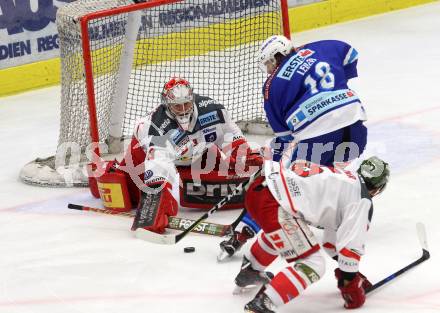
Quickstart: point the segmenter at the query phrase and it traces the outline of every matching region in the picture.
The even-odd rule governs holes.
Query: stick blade
[[[426,231],[425,227],[423,223],[418,222],[416,225],[419,241],[421,245],[422,249],[428,251],[428,248]]]
[[[153,243],[158,244],[167,245],[171,245],[176,244],[176,236],[174,235],[166,235],[160,234],[146,230],[142,228],[140,228],[135,231],[135,237],[142,240]]]

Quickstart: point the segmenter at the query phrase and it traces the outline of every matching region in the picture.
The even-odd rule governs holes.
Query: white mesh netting
[[[102,143],[109,137],[112,111],[116,104],[123,108],[120,135],[130,137],[136,120],[149,112],[160,103],[159,94],[164,83],[172,76],[181,76],[190,81],[196,92],[219,100],[230,112],[234,120],[243,126],[252,121],[264,121],[261,91],[265,76],[260,70],[256,61],[259,46],[269,35],[282,33],[282,21],[279,0],[187,0],[142,10],[140,22],[128,72],[124,75],[121,69],[127,57],[120,58],[126,48],[127,22],[133,13],[121,13],[90,20],[88,26],[99,138]],[[81,17],[89,13],[132,5],[132,0],[108,0],[102,1],[78,0],[59,9],[57,15],[62,71],[62,90],[59,144],[76,143],[82,152],[90,142],[90,129],[80,23]],[[25,182],[42,185],[65,185],[62,178],[52,184],[49,178],[40,179],[33,176],[30,166],[21,177]],[[48,166],[55,172],[55,162],[53,158],[33,165],[33,169]],[[86,185],[86,180],[79,172],[72,185]],[[128,82],[128,88],[122,95],[116,92],[122,82]]]

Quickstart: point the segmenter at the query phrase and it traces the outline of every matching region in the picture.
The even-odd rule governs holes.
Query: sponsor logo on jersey
[[[163,131],[164,131],[164,130],[170,123],[171,122],[170,119],[166,118],[168,119],[165,119],[161,126],[158,128]]]
[[[288,190],[291,196],[294,197],[301,196],[300,188],[299,187],[295,180],[291,177],[286,177],[287,184]]]
[[[215,142],[217,138],[217,136],[216,132],[211,132],[213,133],[205,134],[204,137],[206,142]]]
[[[183,130],[179,129],[174,129],[176,130],[172,131],[171,136],[170,136],[172,141],[176,144],[180,141],[185,133]]]
[[[206,128],[202,130],[203,134],[206,134],[214,131],[217,129],[214,127],[208,127],[210,128]]]
[[[189,142],[189,138],[190,137],[186,136],[177,144],[177,147],[181,148],[182,147],[188,143]]]
[[[338,92],[340,93],[334,93],[315,99],[309,103],[305,104],[304,107],[311,116],[320,111],[329,107],[333,107],[348,101],[346,100],[351,98],[355,96],[352,91],[348,90],[349,91]]]
[[[303,263],[296,263],[294,266],[295,269],[305,274],[308,278],[311,283],[313,283],[319,280],[320,278],[320,277],[312,268],[307,265]]]
[[[268,177],[273,180],[274,180],[272,185],[273,189],[274,190],[270,190],[273,191],[275,193],[274,196],[275,197],[277,201],[282,201],[283,199],[277,183],[274,179],[273,177]],[[273,174],[272,172],[271,176]]]
[[[299,127],[305,122],[307,121],[311,122],[318,117],[328,111],[335,108],[352,102],[359,101],[359,99],[354,92],[348,89],[343,90],[329,91],[325,92],[321,92],[303,102],[300,106],[300,108],[294,112],[292,114],[286,121],[290,129],[294,131]]]
[[[166,181],[166,178],[162,176],[159,176],[155,177],[147,181],[145,178],[145,183],[149,185],[156,183],[162,183]]]
[[[220,120],[219,116],[217,111],[216,111],[201,115],[198,119],[201,126],[214,123]]]
[[[315,51],[308,49],[303,49],[299,51],[296,54],[289,58],[289,59],[283,66],[280,70],[277,76],[278,77],[282,79],[289,80],[291,79],[293,75],[302,64],[307,61],[307,59],[315,53]]]
[[[216,102],[215,100],[211,99],[207,100],[203,100],[198,103],[198,106],[204,108],[205,108],[209,105],[211,104],[215,104]]]
[[[183,196],[185,201],[191,203],[206,203],[215,204],[231,193],[236,190],[241,181],[233,181],[222,183],[212,183],[202,182],[198,184],[191,181],[184,181],[183,186]],[[233,197],[231,199],[228,203],[242,203],[244,200],[244,196],[242,191],[239,191],[239,193]]]
[[[154,173],[153,172],[152,170],[147,170],[144,174],[144,180],[147,180],[152,177]]]

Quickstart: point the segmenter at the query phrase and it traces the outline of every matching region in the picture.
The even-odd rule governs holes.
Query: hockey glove
[[[356,274],[359,275],[363,280],[362,288],[366,291],[370,288],[372,287],[372,283],[366,278],[366,276],[359,272]],[[338,268],[336,268],[334,272],[335,274],[335,278],[337,279],[338,283],[338,287],[343,285],[342,271]]]
[[[256,167],[261,168],[264,162],[264,158],[259,149],[251,149],[249,145],[245,141],[239,145],[237,145],[233,148],[230,159],[230,169],[233,170],[242,169],[247,172],[250,167]],[[238,162],[241,165],[237,165]]]
[[[366,285],[371,284],[363,275],[358,272],[357,274],[356,272],[354,278],[350,280],[346,280],[342,278],[338,281],[338,287],[345,302],[344,307],[347,309],[353,309],[361,307],[365,303],[366,297],[365,289],[364,288],[364,284]],[[342,272],[342,276],[344,276]]]

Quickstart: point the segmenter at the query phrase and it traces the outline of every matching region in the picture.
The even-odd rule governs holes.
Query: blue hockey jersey
[[[298,48],[293,52],[284,58],[282,62],[268,78],[263,86],[264,102],[264,107],[269,123],[274,131],[278,142],[287,143],[295,139],[295,142],[323,135],[350,125],[359,120],[366,120],[365,112],[356,93],[347,86],[348,80],[357,76],[357,64],[358,54],[356,50],[345,42],[333,40],[326,40],[310,43]]]

